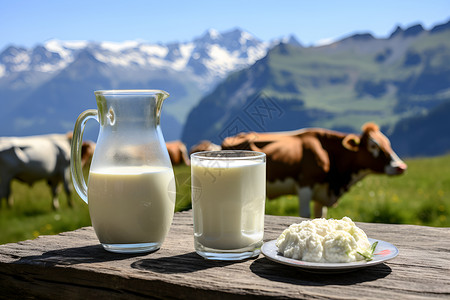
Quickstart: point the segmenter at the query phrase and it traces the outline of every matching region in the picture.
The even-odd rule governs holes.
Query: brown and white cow
[[[190,165],[190,160],[188,154],[187,149],[184,143],[178,140],[176,141],[166,142],[166,146],[169,154],[172,165],[179,165],[183,163],[188,166]]]
[[[267,156],[267,197],[272,198],[288,194],[299,194],[299,211],[301,217],[310,217],[310,201],[315,200],[314,215],[319,217],[326,213],[326,207],[334,205],[343,194],[354,184],[367,175],[373,173],[392,175],[400,175],[406,170],[407,166],[394,152],[387,137],[381,133],[378,126],[373,123],[368,123],[363,126],[361,136],[317,128],[278,133],[242,133],[236,136],[227,138],[222,143],[222,149],[243,149],[264,152]]]
[[[55,210],[59,207],[57,186],[62,181],[68,200],[69,205],[72,205],[70,194],[70,158],[72,134],[59,134],[41,135],[26,137],[0,137],[0,205],[2,199],[6,198],[8,204],[12,206],[11,187],[11,180],[16,179],[30,185],[41,180],[46,180],[51,188],[52,194],[52,205]],[[92,142],[83,142],[82,149],[82,164],[84,165],[91,159],[96,144]]]

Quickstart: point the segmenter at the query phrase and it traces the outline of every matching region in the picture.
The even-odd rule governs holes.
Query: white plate
[[[268,259],[276,262],[305,269],[306,271],[321,272],[344,272],[359,268],[363,268],[379,264],[394,258],[398,255],[399,251],[394,245],[384,241],[369,238],[370,243],[378,242],[374,254],[373,260],[369,261],[364,260],[355,262],[345,263],[322,263],[303,261],[285,257],[279,252],[277,247],[275,244],[277,240],[272,240],[263,244],[261,251]]]

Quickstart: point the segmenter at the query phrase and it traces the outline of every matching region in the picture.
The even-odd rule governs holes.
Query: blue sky
[[[158,1],[130,0],[126,1],[84,0],[71,1],[57,0],[0,0],[0,51],[10,44],[20,46],[31,47],[51,39],[72,40],[107,41],[119,42],[129,40],[140,40],[153,43],[161,42],[188,41],[203,34],[210,27],[224,32],[238,26],[265,41],[293,34],[303,45],[308,46],[329,39],[341,38],[357,32],[369,32],[378,37],[387,37],[398,25],[405,27],[420,23],[427,29],[450,20],[450,0],[421,1],[417,0],[338,1],[244,0],[212,1],[195,0],[187,1]]]

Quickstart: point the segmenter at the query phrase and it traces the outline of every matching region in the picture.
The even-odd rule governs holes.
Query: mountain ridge
[[[387,134],[394,132],[396,124],[401,120],[427,113],[440,104],[450,100],[450,32],[448,23],[439,25],[442,30],[423,30],[422,26],[415,25],[385,39],[378,39],[366,34],[355,35],[324,46],[307,48],[281,44],[269,50],[267,55],[252,65],[231,75],[213,91],[204,97],[192,111],[185,124],[182,139],[190,146],[200,140],[207,139],[219,144],[224,137],[243,131],[279,131],[292,130],[307,127],[321,127],[348,132],[358,132],[362,124],[368,121],[374,121],[384,128]],[[221,103],[229,103],[228,108]]]

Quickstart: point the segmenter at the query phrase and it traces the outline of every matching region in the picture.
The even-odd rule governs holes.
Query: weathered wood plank
[[[318,298],[341,299],[364,298],[375,299],[396,297],[414,299],[450,297],[450,229],[407,225],[394,225],[361,223],[357,224],[371,237],[391,242],[400,249],[399,257],[384,264],[344,274],[314,274],[272,262],[262,256],[239,262],[221,262],[204,260],[194,252],[193,241],[192,212],[176,213],[168,238],[160,250],[150,254],[136,255],[115,254],[107,252],[100,246],[92,228],[88,227],[54,236],[42,236],[36,239],[12,244],[0,245],[0,298],[53,298],[76,299],[90,298],[129,299],[152,298],[197,299],[227,299],[253,296],[263,298]],[[265,240],[275,239],[285,227],[302,219],[293,217],[266,216],[265,229]]]

